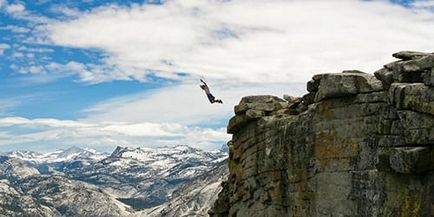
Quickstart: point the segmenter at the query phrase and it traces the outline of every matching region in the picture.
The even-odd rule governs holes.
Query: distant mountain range
[[[88,159],[99,160],[104,158],[108,156],[108,154],[97,152],[96,150],[88,148],[79,148],[74,146],[66,150],[61,150],[42,154],[37,152],[31,151],[15,151],[4,154],[10,157],[16,158],[36,164],[45,163],[64,162],[77,160],[84,159]]]
[[[220,190],[220,184],[227,173],[227,152],[223,150],[209,152],[185,146],[158,148],[141,148],[117,147],[112,154],[101,153],[92,149],[72,147],[66,150],[47,153],[42,153],[27,151],[17,151],[1,154],[0,159],[0,213],[9,216],[204,216]]]

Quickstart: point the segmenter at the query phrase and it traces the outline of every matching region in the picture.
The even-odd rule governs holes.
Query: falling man
[[[215,99],[215,98],[210,92],[208,85],[201,79],[199,80],[204,84],[200,85],[201,89],[203,89],[205,92],[211,104],[214,103],[218,103],[223,104],[223,101],[220,99]]]

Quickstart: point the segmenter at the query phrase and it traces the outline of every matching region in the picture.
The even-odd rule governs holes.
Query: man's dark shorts
[[[208,93],[207,96],[210,102],[213,103],[215,102],[215,97],[210,93]]]

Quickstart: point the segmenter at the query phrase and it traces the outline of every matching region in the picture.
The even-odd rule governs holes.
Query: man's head
[[[206,86],[204,85],[200,85],[200,88],[204,90],[206,89]]]

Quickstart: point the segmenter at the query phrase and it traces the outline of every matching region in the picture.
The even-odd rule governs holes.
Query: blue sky
[[[160,1],[107,1],[97,0],[75,1],[54,1],[42,0],[22,1],[0,0],[0,151],[23,149],[44,151],[65,148],[72,145],[87,146],[107,151],[118,145],[149,147],[167,145],[186,144],[205,149],[218,148],[231,138],[225,132],[225,127],[232,114],[232,108],[242,96],[255,94],[300,95],[304,93],[304,83],[315,73],[357,68],[371,73],[382,64],[392,60],[391,53],[401,50],[433,51],[434,30],[433,1],[428,0],[418,1],[355,1],[192,1],[182,0]],[[212,91],[225,101],[225,105],[210,105],[198,87],[198,78],[207,79],[212,86]]]
[[[84,116],[80,110],[100,101],[113,97],[160,87],[167,82],[161,79],[153,79],[149,82],[143,83],[134,80],[124,81],[111,81],[93,84],[78,82],[79,78],[72,73],[64,72],[58,74],[53,70],[41,74],[29,72],[31,67],[43,67],[51,63],[65,64],[71,61],[85,63],[100,64],[105,52],[95,49],[79,49],[71,47],[58,46],[47,44],[29,42],[34,35],[32,30],[42,24],[22,19],[18,19],[14,16],[3,11],[0,15],[0,25],[1,43],[8,44],[11,48],[7,49],[1,57],[0,68],[0,91],[5,94],[1,96],[3,100],[15,102],[18,106],[11,108],[0,109],[0,116],[21,116],[29,118],[43,118],[76,119]],[[19,4],[25,5],[26,10],[34,16],[60,20],[67,19],[64,14],[60,13],[57,8],[71,8],[84,11],[110,4],[122,5],[127,7],[132,4],[143,4],[144,1],[25,1],[14,1]],[[8,4],[15,4],[12,0]],[[160,3],[150,1],[151,4]]]

